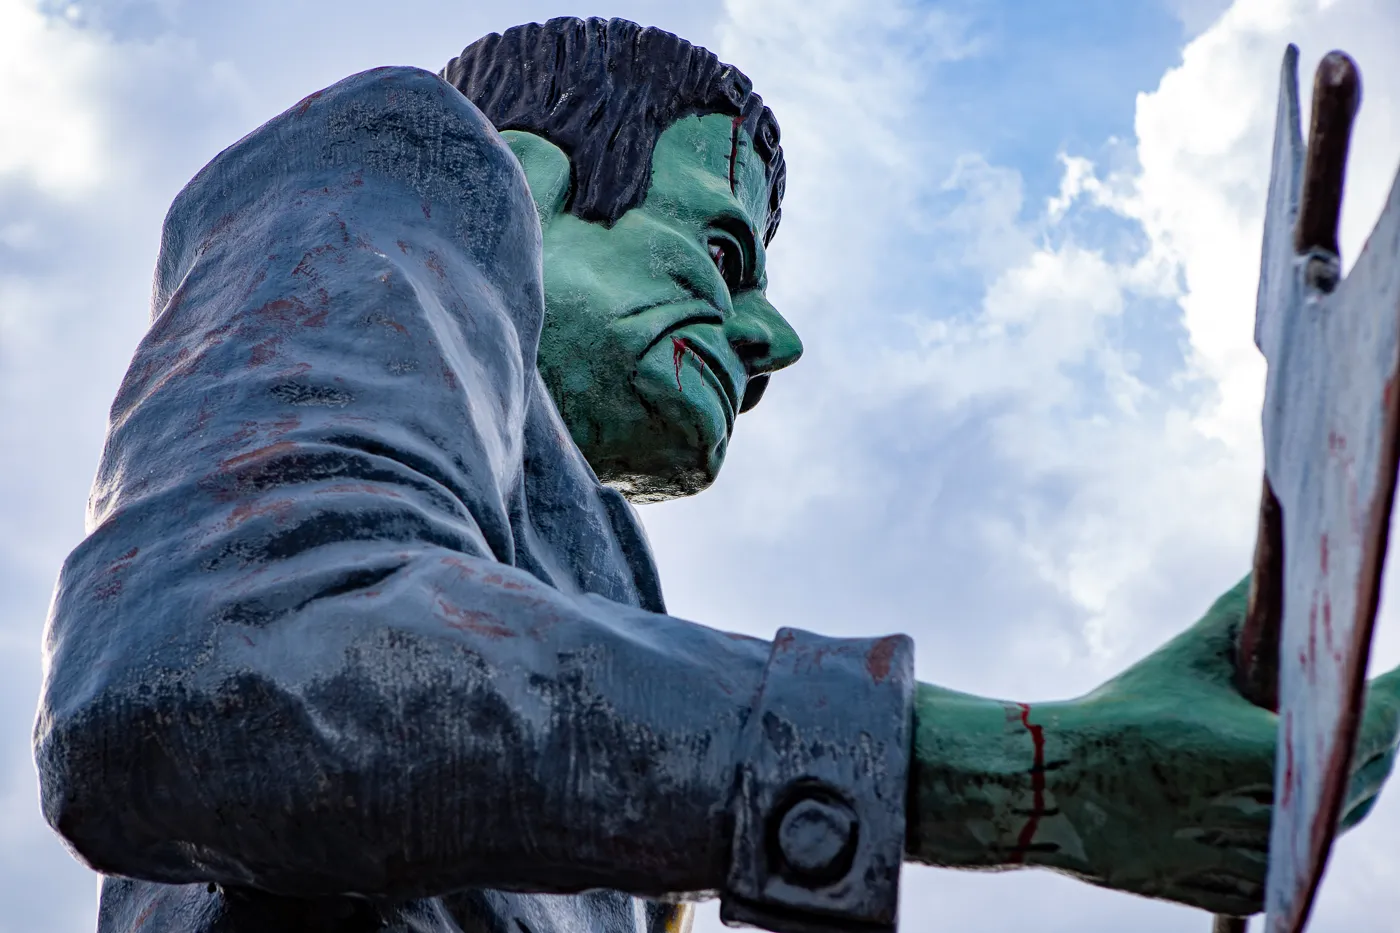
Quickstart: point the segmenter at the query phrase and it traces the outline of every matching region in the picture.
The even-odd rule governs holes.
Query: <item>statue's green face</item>
[[[567,156],[539,136],[511,131],[503,134],[522,163],[541,214],[546,316],[538,354],[539,369],[572,435],[599,476],[639,502],[693,494],[711,484],[721,467],[739,408],[754,379],[796,361],[802,345],[792,328],[765,298],[766,274],[762,237],[767,191],[763,165],[743,131],[735,147],[731,117],[711,115],[683,118],[662,133],[654,151],[652,181],[643,201],[609,228],[563,212],[570,177]]]

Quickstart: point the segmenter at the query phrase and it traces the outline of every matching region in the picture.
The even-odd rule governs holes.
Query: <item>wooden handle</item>
[[[1278,708],[1278,671],[1283,599],[1284,543],[1282,510],[1266,476],[1263,481],[1249,596],[1245,618],[1237,643],[1236,682],[1243,695],[1256,705],[1276,712]]]
[[[1360,73],[1354,61],[1342,51],[1332,51],[1322,59],[1315,74],[1307,150],[1293,240],[1296,254],[1303,255],[1324,250],[1334,258],[1339,254],[1338,227],[1351,132],[1361,99]],[[1285,542],[1283,513],[1267,475],[1263,478],[1250,591],[1245,618],[1237,641],[1236,682],[1243,695],[1257,705],[1277,712],[1279,704],[1278,677],[1282,624]],[[1247,918],[1216,915],[1212,933],[1247,933]],[[1340,275],[1339,264],[1332,261],[1329,276],[1310,276],[1313,286],[1330,292]]]
[[[1361,101],[1361,84],[1359,70],[1353,59],[1341,51],[1332,51],[1322,59],[1315,74],[1308,144],[1299,212],[1295,227],[1294,247],[1300,255],[1318,249],[1339,253],[1337,231],[1344,186],[1345,169],[1352,129]]]
[[[1310,128],[1298,213],[1294,228],[1294,249],[1300,255],[1319,250],[1338,253],[1338,224],[1343,193],[1346,162],[1353,125],[1362,99],[1359,68],[1345,52],[1332,51],[1321,60],[1315,74]],[[1236,679],[1240,691],[1255,704],[1277,712],[1279,648],[1283,608],[1284,540],[1284,516],[1266,475],[1262,488],[1250,594],[1246,616],[1237,642]]]

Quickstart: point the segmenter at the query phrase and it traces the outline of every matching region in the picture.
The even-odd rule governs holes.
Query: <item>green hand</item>
[[[951,867],[1006,868],[1035,865],[1071,874],[1091,883],[1238,916],[1261,909],[1271,811],[1277,716],[1246,701],[1233,685],[1233,646],[1247,600],[1247,579],[1219,599],[1196,625],[1091,694],[1072,701],[1029,705],[999,702],[921,685],[917,703],[908,851],[912,860]],[[1372,682],[1343,820],[1344,830],[1366,816],[1394,763],[1400,719],[1400,669]]]

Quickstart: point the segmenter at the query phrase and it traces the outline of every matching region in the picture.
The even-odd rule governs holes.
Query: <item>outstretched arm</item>
[[[920,685],[916,701],[916,736],[911,791],[909,853],[914,860],[955,868],[1007,869],[1025,866],[1047,867],[1099,885],[1242,917],[1261,909],[1273,798],[1277,716],[1246,701],[1234,684],[1234,646],[1248,596],[1248,577],[1217,600],[1197,624],[1092,693],[1074,700],[1039,704],[1005,703]],[[1373,681],[1342,826],[1353,826],[1370,808],[1393,764],[1400,703],[1400,672]]]

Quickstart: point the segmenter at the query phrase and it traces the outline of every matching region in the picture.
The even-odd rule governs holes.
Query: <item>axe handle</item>
[[[1294,228],[1294,248],[1299,257],[1321,251],[1335,258],[1339,252],[1338,229],[1347,156],[1353,123],[1361,100],[1360,72],[1351,57],[1334,50],[1322,59],[1315,74],[1307,151],[1298,212]],[[1263,479],[1250,591],[1245,618],[1236,643],[1236,683],[1242,694],[1254,704],[1277,712],[1279,705],[1278,676],[1283,610],[1285,537],[1283,512],[1266,473]],[[1216,915],[1212,933],[1246,933],[1247,918]],[[1332,290],[1341,272],[1334,265],[1331,278],[1314,278],[1310,284],[1324,291]]]
[[[1278,708],[1278,671],[1283,599],[1284,543],[1282,510],[1266,475],[1263,480],[1249,595],[1245,618],[1238,637],[1236,659],[1236,682],[1243,695],[1254,704],[1276,712]]]
[[[1323,58],[1316,71],[1308,143],[1298,214],[1294,228],[1294,248],[1300,256],[1321,250],[1335,256],[1339,251],[1337,231],[1344,184],[1345,167],[1353,123],[1360,103],[1359,69],[1347,54],[1335,50]],[[1266,475],[1263,482],[1248,608],[1237,644],[1237,683],[1243,694],[1258,706],[1278,711],[1278,649],[1281,633],[1283,598],[1284,539],[1282,510]],[[1327,282],[1316,283],[1330,292]]]

